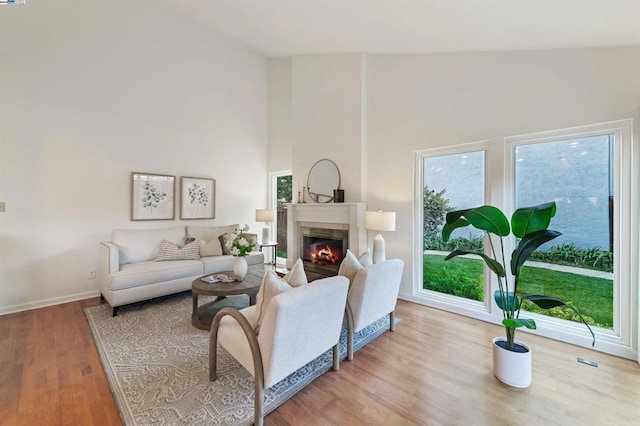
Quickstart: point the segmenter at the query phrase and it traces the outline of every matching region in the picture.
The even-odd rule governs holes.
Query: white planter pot
[[[237,281],[242,281],[246,275],[248,271],[248,264],[245,257],[236,257],[233,266],[234,279]]]
[[[530,347],[516,339],[515,343],[525,347],[528,351],[525,353],[514,352],[504,349],[495,343],[499,341],[506,341],[505,337],[497,337],[492,340],[493,356],[493,373],[500,381],[510,386],[520,388],[525,388],[530,385],[532,376],[532,353]]]

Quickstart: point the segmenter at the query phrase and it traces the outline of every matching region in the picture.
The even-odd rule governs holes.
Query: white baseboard
[[[94,290],[92,291],[65,296],[47,299],[21,304],[13,305],[5,307],[0,307],[0,316],[20,312],[66,303],[100,296],[99,290]]]

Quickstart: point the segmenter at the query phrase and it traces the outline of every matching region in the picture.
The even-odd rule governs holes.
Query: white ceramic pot
[[[248,264],[245,257],[236,257],[233,267],[234,279],[237,281],[242,281],[246,275],[248,271]]]
[[[517,340],[514,342],[528,349],[525,353],[514,352],[504,349],[495,343],[499,341],[506,341],[505,337],[497,337],[492,340],[493,356],[493,373],[500,381],[510,386],[520,388],[525,388],[530,385],[532,378],[532,353],[530,347],[523,343]]]

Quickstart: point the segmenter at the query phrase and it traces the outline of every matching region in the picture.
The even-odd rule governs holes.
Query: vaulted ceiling
[[[376,53],[414,53],[539,49],[640,45],[640,0],[167,0],[201,23],[270,57],[304,54],[353,52]]]

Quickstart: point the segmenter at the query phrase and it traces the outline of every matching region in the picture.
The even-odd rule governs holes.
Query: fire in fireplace
[[[336,274],[343,259],[348,247],[348,230],[316,228],[309,227],[301,229],[302,239],[302,246],[300,252],[306,268],[313,271],[332,275]]]

